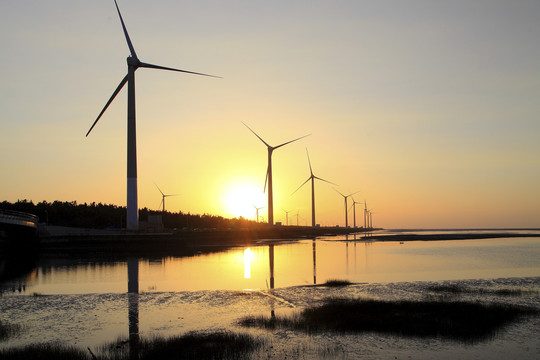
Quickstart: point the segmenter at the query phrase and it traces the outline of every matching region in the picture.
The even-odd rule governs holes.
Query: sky
[[[311,224],[311,192],[309,183],[294,192],[310,175],[306,149],[315,175],[338,185],[316,182],[316,222],[325,226],[345,225],[344,199],[334,190],[350,195],[373,211],[373,225],[388,228],[501,228],[540,227],[540,2],[536,0],[378,1],[225,1],[117,0],[138,58],[143,62],[220,76],[222,79],[141,68],[136,73],[136,87],[139,207],[158,209],[162,197],[155,185],[168,194],[179,194],[166,199],[166,210],[255,218],[255,207],[267,206],[264,187],[267,164],[267,147],[241,123],[245,123],[272,146],[306,135],[312,135],[274,151],[274,220],[285,223],[287,210],[290,224]],[[0,2],[0,200],[65,201],[126,205],[126,125],[127,89],[123,89],[88,137],[84,136],[126,72],[129,51],[113,1],[7,0]],[[357,224],[363,224],[362,204],[356,206]],[[349,209],[349,226],[355,222]],[[266,207],[259,214],[266,219]]]

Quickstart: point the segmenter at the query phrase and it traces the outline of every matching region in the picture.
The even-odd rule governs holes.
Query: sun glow
[[[260,187],[261,186],[256,186],[250,183],[236,183],[228,188],[223,198],[224,206],[226,211],[230,216],[237,217],[241,216],[247,219],[256,220],[257,212],[255,207],[259,208],[259,219],[265,213],[265,209],[261,208],[265,205],[265,195]]]

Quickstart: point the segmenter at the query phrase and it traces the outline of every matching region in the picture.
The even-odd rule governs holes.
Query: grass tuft
[[[130,345],[129,340],[120,339],[113,343],[101,347],[100,352],[100,359],[115,360],[126,360],[133,356],[133,353],[137,354],[137,359],[145,360],[158,359],[206,359],[227,360],[248,358],[252,351],[256,350],[263,345],[263,341],[246,334],[241,334],[222,331],[211,333],[191,332],[181,336],[166,338],[157,337],[149,339],[142,339],[135,345]]]
[[[4,349],[0,350],[0,358],[7,360],[48,360],[52,359],[57,360],[71,360],[88,359],[89,357],[86,352],[80,349],[72,347],[57,345],[43,344],[41,345],[31,345],[21,348]]]
[[[21,348],[8,349],[0,350],[0,358],[8,360],[43,360],[47,359],[70,360],[86,360],[90,359],[109,360],[129,360],[135,358],[140,360],[167,359],[177,359],[226,360],[247,359],[253,351],[261,347],[265,342],[246,334],[240,334],[222,331],[224,332],[202,333],[193,332],[182,336],[166,338],[139,339],[130,349],[130,341],[120,339],[116,342],[102,347],[94,353],[91,349],[85,350],[59,345],[32,345]]]
[[[323,285],[327,286],[328,287],[342,287],[351,285],[351,282],[347,280],[333,279],[328,279]]]
[[[20,332],[22,328],[20,325],[12,324],[7,323],[0,320],[0,340],[6,340],[20,333]]]
[[[247,334],[240,334],[229,332],[219,332],[206,334],[193,332],[180,337],[175,337],[168,339],[156,339],[147,342],[143,341],[140,346],[141,359],[168,359],[172,358],[191,359],[239,359],[246,358],[251,352],[262,345],[263,342]]]

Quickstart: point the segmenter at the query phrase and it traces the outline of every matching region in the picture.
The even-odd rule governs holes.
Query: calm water
[[[139,292],[176,292],[180,291],[264,289],[323,283],[330,279],[346,279],[353,282],[380,283],[474,279],[485,279],[540,276],[540,237],[444,241],[380,242],[350,241],[345,241],[345,237],[334,237],[314,240],[303,240],[293,244],[263,245],[189,257],[166,257],[151,259],[138,258]],[[127,261],[114,261],[47,258],[38,261],[38,266],[28,275],[3,284],[4,294],[96,294],[123,293],[127,291]]]
[[[455,296],[467,301],[503,302],[540,308],[540,232],[539,237],[448,241],[382,242],[352,241],[355,237],[333,237],[276,245],[268,244],[188,257],[172,257],[107,260],[87,257],[45,256],[37,259],[37,266],[27,274],[0,284],[0,322],[21,326],[21,332],[8,339],[0,340],[0,348],[15,347],[38,343],[68,344],[99,353],[102,346],[119,338],[126,339],[134,333],[143,338],[178,335],[193,330],[210,331],[220,329],[252,333],[267,340],[269,345],[251,358],[297,358],[299,353],[310,359],[329,359],[321,349],[333,348],[342,359],[418,358],[422,359],[445,359],[466,358],[506,360],[510,358],[535,359],[540,358],[540,317],[530,318],[512,326],[492,340],[473,345],[432,339],[417,339],[367,333],[354,335],[326,334],[317,335],[283,330],[267,331],[240,328],[238,318],[250,315],[289,314],[310,305],[339,297],[419,300],[438,295],[429,289],[434,285],[458,285],[470,290]],[[138,267],[139,281],[139,294],[127,294],[128,264],[131,270]],[[342,288],[297,286],[323,283],[330,279],[348,279],[357,284]],[[497,290],[520,289],[524,292],[518,296],[497,296]],[[7,265],[0,262],[0,270]]]

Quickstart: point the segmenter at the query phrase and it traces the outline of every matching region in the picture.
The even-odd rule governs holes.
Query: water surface
[[[323,283],[331,279],[345,279],[353,282],[372,283],[381,283],[470,279],[484,279],[540,276],[540,238],[510,238],[467,240],[389,242],[355,241],[353,237],[333,237],[275,245],[263,245],[246,248],[236,248],[221,252],[184,257],[138,258],[139,292],[160,292],[179,291],[264,289]],[[28,275],[3,284],[4,294],[90,294],[125,293],[127,289],[127,260],[122,258],[117,259],[109,257],[105,260],[93,258],[60,258],[48,257],[39,260],[35,269]]]

